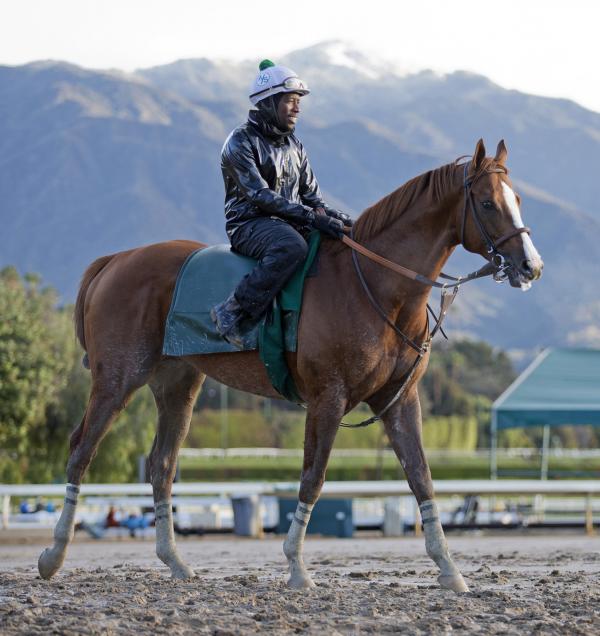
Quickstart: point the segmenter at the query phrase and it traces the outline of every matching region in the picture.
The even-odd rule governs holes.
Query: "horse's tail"
[[[86,348],[84,326],[84,309],[86,297],[89,287],[94,279],[114,257],[115,254],[104,256],[97,259],[87,268],[82,277],[76,301],[74,313],[75,333],[82,347],[86,351],[82,363],[85,368],[89,369],[89,361]]]

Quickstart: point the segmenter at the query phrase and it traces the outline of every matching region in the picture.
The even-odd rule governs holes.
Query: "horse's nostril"
[[[528,259],[524,260],[523,259],[521,266],[522,272],[529,275],[533,274],[533,263]]]

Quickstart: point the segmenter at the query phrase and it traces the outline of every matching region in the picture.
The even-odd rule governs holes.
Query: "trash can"
[[[257,538],[263,537],[262,517],[260,507],[260,497],[257,495],[232,497],[232,503],[234,522],[234,534],[241,536],[247,536]]]
[[[389,537],[401,536],[405,534],[404,519],[404,501],[399,497],[386,497],[384,505],[384,511],[383,532],[384,536]]]
[[[342,538],[352,538],[354,528],[352,506],[352,499],[333,499],[323,498],[318,501],[313,509],[307,529],[307,534],[319,534],[327,536],[336,536]],[[298,503],[298,499],[279,498],[279,523],[277,531],[281,534],[288,532],[293,517]]]

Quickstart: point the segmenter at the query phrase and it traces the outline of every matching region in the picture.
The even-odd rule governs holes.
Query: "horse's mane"
[[[420,204],[424,207],[437,204],[450,194],[455,184],[455,170],[462,157],[453,162],[427,172],[412,179],[368,208],[359,216],[354,225],[354,236],[357,241],[363,241],[374,237],[388,227],[393,220],[399,216],[418,199]],[[483,161],[477,176],[495,164],[494,159],[486,158]]]

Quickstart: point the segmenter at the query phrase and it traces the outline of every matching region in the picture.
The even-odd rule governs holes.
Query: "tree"
[[[456,415],[471,416],[476,415],[481,406],[480,398],[485,398],[488,403],[494,400],[517,377],[507,354],[482,341],[459,340],[433,348],[428,370],[422,382],[422,393],[426,398],[425,402],[429,410],[424,412],[434,415]]]
[[[0,445],[3,454],[0,458],[0,479],[20,482],[29,468],[30,441],[44,424],[46,407],[61,387],[61,378],[66,370],[66,360],[53,333],[60,328],[61,316],[55,311],[56,293],[51,288],[40,288],[39,279],[31,274],[22,279],[14,268],[8,267],[0,271]]]
[[[28,481],[35,482],[64,481],[66,463],[68,456],[68,441],[72,430],[80,421],[86,405],[89,393],[90,381],[89,373],[81,365],[82,352],[73,332],[72,317],[72,306],[55,309],[55,318],[52,329],[48,336],[54,341],[55,357],[61,360],[60,368],[55,371],[55,390],[46,403],[43,423],[29,430],[26,475]]]
[[[12,482],[35,481],[64,481],[71,432],[80,422],[86,408],[90,386],[90,373],[82,367],[81,361],[83,353],[75,337],[72,322],[72,306],[57,308],[57,294],[52,288],[41,288],[39,278],[31,274],[21,278],[13,267],[0,270],[0,481]],[[104,439],[89,471],[90,479],[101,481],[123,481],[135,478],[138,455],[149,453],[155,428],[156,411],[150,391],[143,388],[135,397]]]

